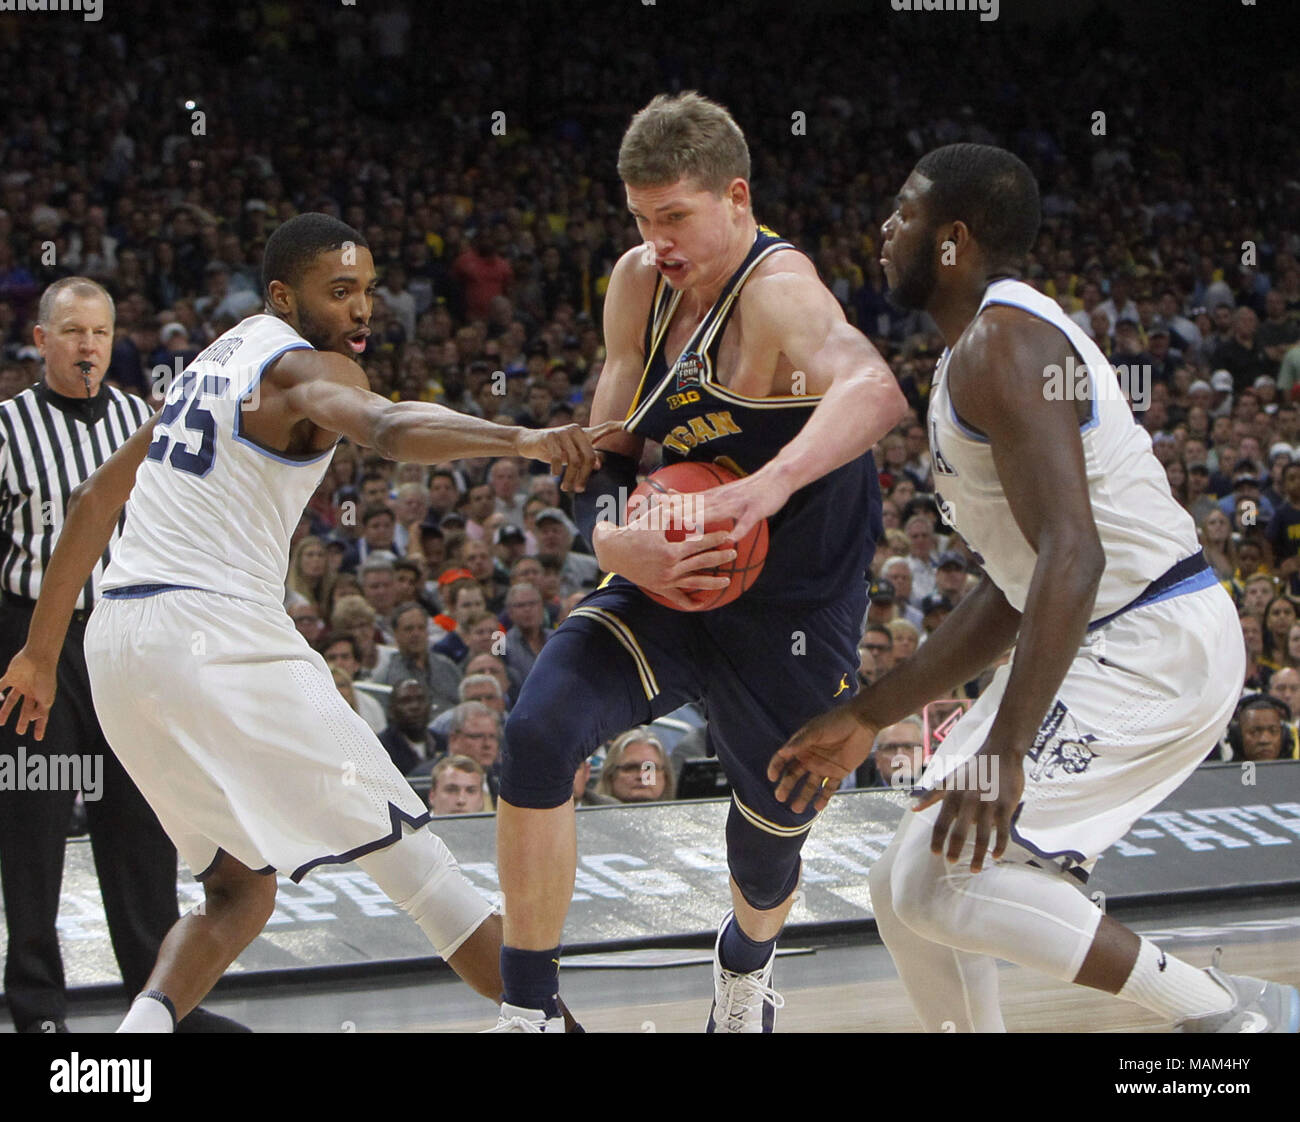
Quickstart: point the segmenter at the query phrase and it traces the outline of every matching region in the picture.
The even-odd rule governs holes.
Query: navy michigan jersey
[[[768,255],[794,246],[761,225],[752,248],[670,368],[663,351],[668,327],[681,296],[659,276],[645,333],[645,370],[625,423],[628,432],[662,443],[664,465],[685,461],[715,462],[739,475],[749,475],[771,461],[801,430],[821,398],[820,394],[755,397],[735,392],[718,382],[716,364],[724,332],[745,281]],[[769,519],[770,542],[765,566],[745,599],[820,601],[838,597],[862,584],[882,530],[880,493],[873,457],[869,451],[795,492],[783,508]]]

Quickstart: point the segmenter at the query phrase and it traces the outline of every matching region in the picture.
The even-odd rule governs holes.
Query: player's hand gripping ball
[[[669,542],[684,542],[688,536],[730,530],[735,522],[730,519],[689,529],[690,500],[683,500],[680,496],[701,492],[737,480],[735,474],[715,463],[686,461],[666,466],[653,473],[635,489],[628,502],[627,517],[629,521],[638,516],[646,502],[662,508],[664,532]],[[752,586],[760,574],[766,558],[769,536],[767,521],[763,519],[735,546],[737,557],[730,563],[700,572],[728,578],[728,586],[715,590],[690,590],[685,593],[696,606],[690,609],[683,609],[647,588],[644,592],[658,603],[676,610],[709,611],[732,602]]]

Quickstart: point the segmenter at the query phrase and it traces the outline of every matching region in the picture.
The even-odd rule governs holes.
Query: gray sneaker
[[[1173,1031],[1185,1033],[1300,1033],[1300,992],[1296,987],[1246,976],[1227,975],[1213,965],[1205,972],[1234,997],[1234,1004],[1227,1011],[1184,1020]]]

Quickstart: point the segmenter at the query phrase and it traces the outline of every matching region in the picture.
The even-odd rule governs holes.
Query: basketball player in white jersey
[[[1244,659],[1234,608],[1206,565],[1191,518],[1173,499],[1146,432],[1136,425],[1110,366],[1091,340],[1050,300],[1014,277],[1040,226],[1038,191],[1029,169],[1012,154],[989,146],[962,144],[934,150],[917,164],[884,227],[882,262],[896,304],[928,310],[948,344],[931,390],[929,421],[933,467],[946,516],[982,558],[986,576],[912,658],[842,707],[812,721],[772,758],[768,776],[793,806],[823,805],[840,780],[867,758],[874,733],[974,677],[1015,644],[1014,656],[939,748],[922,781],[922,796],[869,876],[874,916],[926,1030],[1001,1031],[996,959],[1002,959],[1132,1000],[1189,1032],[1298,1031],[1300,996],[1293,987],[1190,967],[1102,913],[1078,887],[1101,853],[1184,781],[1223,733],[1238,696]]]
[[[500,918],[465,878],[442,842],[425,827],[431,817],[366,724],[343,701],[322,658],[307,645],[282,607],[290,536],[329,463],[339,433],[394,460],[431,463],[463,457],[520,455],[548,461],[568,489],[581,489],[597,460],[590,440],[617,426],[531,430],[495,424],[425,403],[394,403],[371,392],[355,356],[364,349],[376,280],[371,254],[357,231],[325,214],[303,214],[281,225],[267,242],[263,266],[266,312],[246,319],[210,345],[170,387],[164,408],[75,492],[26,640],[1,682],[0,723],[25,699],[17,728],[41,738],[55,691],[55,665],[74,602],[126,505],[126,527],[103,579],[103,599],[88,625],[86,651],[95,704],[107,738],[205,890],[206,905],[177,922],[162,946],[148,989],[135,1000],[120,1031],[167,1031],[193,1008],[268,920],[275,900],[277,870],[297,880],[318,866],[353,860],[420,925],[440,955],[480,994],[499,1000]]]

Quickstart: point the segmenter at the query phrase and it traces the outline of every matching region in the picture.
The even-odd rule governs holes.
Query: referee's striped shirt
[[[73,489],[86,479],[151,416],[147,402],[103,383],[94,399],[66,397],[53,391],[42,380],[0,405],[0,590],[32,601],[39,596],[42,575],[50,560],[65,518],[66,505]],[[78,598],[77,609],[89,610],[95,605],[99,583],[124,523],[124,513],[106,550]]]

